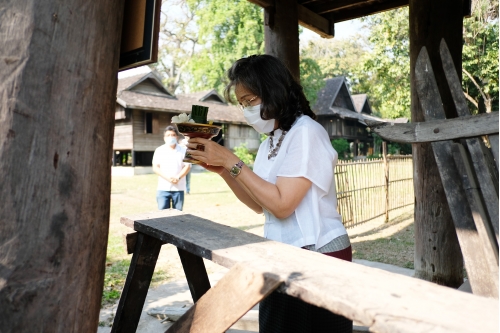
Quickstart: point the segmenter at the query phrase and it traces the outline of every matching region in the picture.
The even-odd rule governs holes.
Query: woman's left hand
[[[239,158],[236,156],[226,148],[213,141],[201,138],[190,138],[187,145],[188,152],[193,158],[211,166],[222,166],[228,169],[238,162]]]

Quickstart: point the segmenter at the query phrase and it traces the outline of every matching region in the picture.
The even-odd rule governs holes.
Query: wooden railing
[[[387,155],[386,158],[354,161],[339,161],[335,171],[338,207],[339,212],[342,216],[343,224],[347,229],[381,216],[388,220],[390,211],[414,204],[412,155],[399,155],[393,156]]]

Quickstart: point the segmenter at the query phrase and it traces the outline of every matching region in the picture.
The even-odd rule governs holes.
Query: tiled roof
[[[190,94],[180,95],[173,97],[155,95],[144,92],[133,91],[127,90],[136,83],[144,79],[147,74],[151,76],[145,79],[155,80],[161,83],[156,77],[147,73],[120,79],[118,83],[117,96],[117,102],[124,107],[128,108],[155,111],[177,113],[190,113],[193,105],[200,105],[209,107],[207,119],[215,122],[228,123],[236,123],[247,124],[242,112],[236,106],[214,101],[203,101],[210,96],[214,96],[225,101],[215,90],[211,90]]]

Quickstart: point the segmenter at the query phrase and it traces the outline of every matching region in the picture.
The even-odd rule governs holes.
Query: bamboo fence
[[[339,161],[335,171],[335,175],[337,190],[337,203],[339,212],[342,216],[343,223],[347,229],[384,215],[385,221],[389,220],[389,212],[393,210],[414,204],[413,175],[412,156],[404,156],[387,156],[381,159],[354,161]]]

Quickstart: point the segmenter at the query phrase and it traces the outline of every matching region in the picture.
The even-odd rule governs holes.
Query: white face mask
[[[260,115],[261,104],[247,107],[244,108],[244,116],[249,125],[253,127],[257,132],[262,133],[268,133],[274,130],[275,124],[275,119],[263,120]]]
[[[177,141],[176,137],[167,137],[165,138],[164,139],[165,143],[170,146],[176,145]]]

